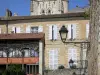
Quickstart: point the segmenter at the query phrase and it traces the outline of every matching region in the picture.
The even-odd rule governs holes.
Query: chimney
[[[12,16],[12,12],[8,9],[6,9],[6,17],[11,17]]]

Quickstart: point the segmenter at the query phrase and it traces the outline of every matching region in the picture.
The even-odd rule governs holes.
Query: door
[[[27,64],[26,67],[26,74],[29,75],[38,75],[39,73],[39,65],[37,64]]]

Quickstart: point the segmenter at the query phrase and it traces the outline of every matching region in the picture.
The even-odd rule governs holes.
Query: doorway
[[[26,64],[26,74],[29,75],[38,75],[39,73],[39,65],[37,64]]]

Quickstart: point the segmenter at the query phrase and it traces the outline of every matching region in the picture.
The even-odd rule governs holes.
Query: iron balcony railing
[[[52,64],[54,65],[50,66],[51,65],[45,66],[45,70],[54,70],[59,69],[59,67],[67,69],[71,69],[69,68],[74,69],[87,69],[88,64],[87,60],[72,60],[74,61],[73,66],[74,67],[70,67],[69,63],[63,64]]]

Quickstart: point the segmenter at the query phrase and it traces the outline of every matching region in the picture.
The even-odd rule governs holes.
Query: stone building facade
[[[68,0],[31,0],[31,13],[29,14],[34,15],[45,15],[58,14],[67,13],[68,11]]]
[[[38,41],[39,35],[41,35],[41,33],[44,33],[45,35],[44,37],[44,46],[40,44],[43,44],[43,43],[40,43],[39,48],[40,46],[39,55],[39,73],[42,74],[45,69],[56,69],[61,65],[62,65],[66,68],[69,68],[69,60],[72,59],[75,61],[76,61],[75,64],[78,68],[79,65],[77,61],[78,60],[86,60],[86,55],[87,47],[81,46],[82,42],[86,42],[88,37],[89,29],[89,20],[84,18],[84,13],[82,12],[78,12],[74,13],[70,13],[57,15],[52,15],[34,16],[12,16],[7,18],[3,17],[0,18],[0,37],[1,41],[4,40],[12,41],[11,40],[13,36],[15,40],[16,39],[19,39],[20,35],[21,36],[20,40],[24,40],[21,38],[25,38],[29,36],[29,34],[32,35],[33,41],[30,42]],[[68,36],[66,41],[69,43],[63,43],[61,40],[59,32],[60,28],[64,25],[65,25],[69,32],[68,31]],[[34,65],[33,62],[31,63],[26,63],[23,65]],[[2,60],[1,65],[4,62],[2,58],[2,54],[1,53],[0,58],[1,56],[0,61]],[[73,35],[72,41],[71,39],[71,35]],[[71,30],[71,25],[73,28],[72,27],[73,33]],[[13,60],[12,59],[12,63],[15,63],[17,62],[13,62]],[[82,43],[85,45],[86,45],[86,43]],[[34,50],[34,45],[33,48]],[[8,36],[8,40],[7,38]],[[21,58],[20,56],[19,58]],[[24,36],[25,35],[27,36]],[[15,36],[17,37],[14,37]],[[41,42],[41,39],[40,40]],[[43,47],[45,48],[42,48]],[[5,64],[6,66],[6,63]]]

